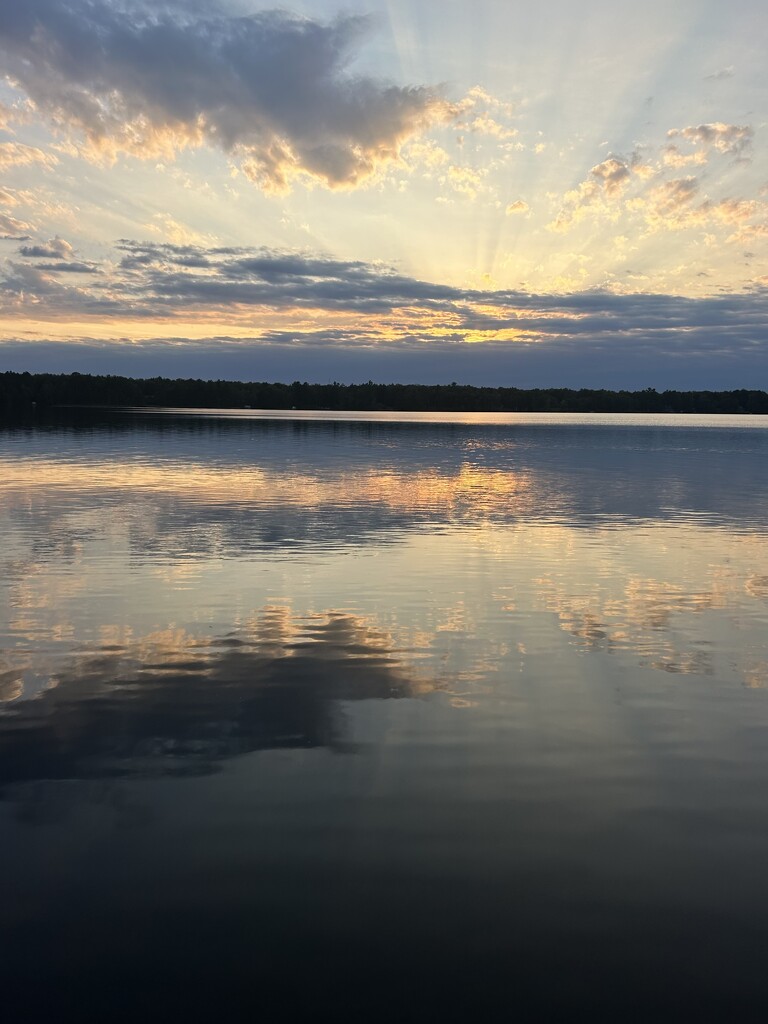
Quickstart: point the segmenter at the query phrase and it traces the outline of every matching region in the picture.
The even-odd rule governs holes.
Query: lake
[[[504,1015],[538,1021],[610,1013],[620,1020],[765,1020],[768,1002],[768,417],[234,413],[70,413],[0,428],[0,897],[2,994],[9,1021],[40,1008],[106,1021],[209,1016],[225,1019],[405,1019]]]

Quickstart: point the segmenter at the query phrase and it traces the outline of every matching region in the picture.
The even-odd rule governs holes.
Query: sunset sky
[[[525,386],[768,388],[768,8],[763,0],[648,0],[644,3],[557,0],[535,5],[492,0],[374,0],[342,6],[317,0],[278,9],[249,0],[145,2],[108,0],[0,0],[0,370],[68,371],[267,380],[460,382]]]

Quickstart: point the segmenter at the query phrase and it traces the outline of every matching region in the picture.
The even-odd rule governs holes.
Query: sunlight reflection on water
[[[0,849],[5,917],[15,936],[5,960],[15,985],[32,984],[36,962],[46,960],[52,993],[76,1003],[88,976],[90,1003],[112,1015],[117,987],[126,1006],[179,998],[184,979],[199,971],[203,993],[260,986],[272,998],[298,971],[309,987],[293,997],[304,1014],[321,984],[345,1012],[358,1011],[397,947],[390,994],[414,999],[459,950],[469,990],[429,989],[433,1006],[497,1004],[513,987],[521,1004],[556,1013],[575,1005],[620,1011],[631,988],[644,1015],[753,1011],[767,995],[758,953],[768,933],[768,812],[768,698],[767,425],[644,417],[639,424],[569,417],[484,423],[298,422],[242,417],[105,416],[0,432],[0,512],[4,540],[0,586],[0,824],[9,839]],[[345,962],[345,981],[328,965]]]

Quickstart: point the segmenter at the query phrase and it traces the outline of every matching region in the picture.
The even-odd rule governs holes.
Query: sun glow
[[[352,346],[400,345],[404,377],[414,342],[547,342],[555,333],[545,321],[578,323],[581,295],[685,297],[711,303],[691,318],[700,324],[721,295],[760,297],[768,279],[768,203],[764,178],[767,138],[759,120],[743,112],[762,109],[764,67],[744,42],[744,25],[721,9],[702,22],[692,6],[649,1],[640,12],[600,2],[579,10],[563,0],[521,25],[513,8],[486,0],[471,14],[455,3],[435,12],[395,0],[373,0],[379,22],[313,5],[303,19],[273,10],[238,19],[222,14],[212,34],[206,14],[190,10],[174,27],[176,48],[152,78],[144,75],[141,51],[123,53],[122,38],[153,40],[158,27],[134,11],[73,0],[45,45],[20,16],[0,31],[0,58],[7,70],[0,92],[0,244],[7,252],[0,284],[0,343],[58,341],[86,360],[85,340],[119,346],[167,337],[166,351],[215,337],[283,345],[287,367],[296,341]],[[663,362],[666,344],[628,300],[622,330],[635,332]],[[535,326],[515,325],[532,313],[514,302],[514,294],[564,298],[563,310],[538,304]],[[279,88],[269,78],[270,54],[279,50],[290,64]],[[599,372],[607,353],[588,352],[587,365]],[[752,12],[750,35],[756,39],[766,15]],[[187,82],[188,103],[176,103],[179,79]],[[107,56],[97,74],[89,64],[96,52]],[[95,43],[73,55],[73,38]],[[306,60],[310,26],[318,47]],[[759,324],[750,336],[761,352]],[[354,60],[355,78],[339,59]]]

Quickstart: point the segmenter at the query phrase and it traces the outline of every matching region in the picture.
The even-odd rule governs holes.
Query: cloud
[[[49,240],[47,244],[43,245],[22,246],[19,250],[20,255],[30,258],[63,259],[70,257],[74,254],[74,250],[71,244],[62,238],[57,237]]]
[[[523,200],[519,199],[507,205],[505,212],[508,216],[518,214],[524,214],[529,212],[530,206]]]
[[[117,267],[105,260],[99,280],[90,287],[73,288],[59,281],[53,269],[42,272],[39,265],[17,262],[8,264],[4,278],[0,278],[0,291],[20,309],[26,308],[38,315],[47,307],[49,315],[71,314],[85,317],[122,316],[132,320],[171,319],[188,316],[223,319],[227,322],[251,320],[265,309],[276,311],[344,311],[357,314],[385,314],[411,304],[429,312],[462,297],[463,293],[447,286],[433,284],[406,277],[385,266],[305,254],[239,247],[210,247],[126,241],[117,244],[122,257]],[[20,254],[30,258],[67,258],[63,240],[53,240],[46,245],[23,246]]]
[[[214,238],[202,234],[176,220],[167,213],[157,213],[154,217],[152,222],[146,225],[147,229],[153,233],[161,236],[172,244],[181,245],[203,245],[215,242]]]
[[[493,95],[481,86],[477,85],[470,89],[466,95],[457,106],[457,112],[462,115],[479,113],[480,117],[490,116],[487,112],[492,111],[496,114],[508,120],[515,116],[518,109],[516,104],[501,99]],[[462,127],[471,127],[471,122],[462,122]]]
[[[286,190],[296,178],[316,181],[331,188],[355,187],[399,154],[401,145],[430,125],[453,116],[456,110],[433,88],[401,87],[350,73],[348,66],[371,22],[365,17],[346,15],[326,24],[275,10],[239,17],[171,4],[155,9],[138,4],[129,8],[85,0],[27,0],[23,5],[5,6],[0,18],[0,44],[8,76],[67,138],[83,138],[85,155],[110,160],[125,152],[143,158],[172,157],[180,148],[208,144],[240,159],[245,174],[265,190]]]
[[[90,263],[75,261],[70,262],[61,262],[41,264],[37,264],[38,269],[58,272],[84,274],[92,274],[99,273],[98,267]]]
[[[747,241],[760,235],[760,225],[748,224],[752,219],[768,217],[768,205],[756,200],[727,198],[716,201],[707,199],[697,204],[693,203],[699,191],[699,183],[694,176],[667,181],[651,189],[645,197],[637,202],[638,208],[644,209],[647,221],[654,230],[664,229],[671,230],[725,226],[737,226],[739,231],[727,238],[726,242]]]
[[[476,169],[464,166],[451,165],[448,169],[446,174],[440,178],[440,182],[447,185],[455,191],[465,196],[473,201],[485,187],[484,180],[487,173],[486,169]]]
[[[688,317],[647,302],[643,315],[646,323],[635,323],[619,302],[605,319],[602,332],[569,336],[565,330],[525,342],[468,344],[459,339],[410,338],[388,343],[339,332],[336,337],[283,340],[277,337],[187,339],[183,337],[162,338],[126,345],[86,338],[69,341],[0,341],[0,355],[5,370],[59,372],[114,373],[137,377],[155,376],[276,381],[307,381],[449,383],[455,380],[477,385],[529,387],[566,387],[723,389],[763,387],[768,377],[768,319],[765,299],[741,295],[728,297],[734,305],[728,312],[705,300],[688,308]],[[557,331],[541,316],[541,329]],[[631,312],[635,297],[629,296],[625,308]]]
[[[44,349],[24,340],[23,359],[45,352],[45,366],[115,372],[222,376],[223,372],[248,379],[305,379],[462,380],[477,383],[501,383],[493,368],[518,367],[523,376],[502,379],[523,386],[575,383],[582,386],[703,386],[709,373],[709,386],[752,386],[768,372],[768,293],[763,290],[697,299],[668,295],[593,290],[555,295],[503,289],[488,291],[435,284],[407,276],[381,264],[333,259],[324,255],[237,247],[210,247],[122,241],[115,256],[90,266],[91,272],[73,270],[72,261],[8,264],[0,288],[7,322],[15,316],[22,334],[27,318],[95,322],[98,331],[128,333],[129,320],[139,326],[141,335],[161,322],[171,326],[167,340],[128,344],[88,341]],[[751,207],[737,201],[696,203],[696,180],[681,179],[656,193],[656,216],[717,218],[740,229],[749,222]],[[18,367],[21,356],[7,343],[2,348],[4,366]],[[719,360],[732,376],[719,379],[716,368]],[[194,323],[199,340],[184,336]],[[211,337],[199,341],[208,324]],[[76,285],[67,278],[77,272]]]
[[[648,169],[636,152],[628,159],[612,155],[591,169],[588,177],[575,188],[565,194],[563,205],[555,220],[547,226],[550,231],[565,232],[591,212],[611,215],[616,201],[622,197],[628,189],[634,173],[643,178],[648,177]]]
[[[706,198],[699,202],[700,181],[692,175],[664,179],[667,169],[679,170],[690,165],[701,165],[707,163],[707,150],[713,149],[726,153],[741,153],[750,145],[752,128],[724,125],[720,123],[667,132],[668,137],[680,136],[702,147],[691,153],[683,153],[673,142],[662,148],[659,160],[645,160],[637,150],[629,159],[612,155],[591,169],[587,178],[564,195],[561,207],[554,221],[547,225],[548,230],[564,233],[588,217],[602,217],[616,222],[622,216],[640,213],[652,231],[704,228],[714,229],[726,225],[739,225],[742,233],[730,237],[726,241],[749,240],[750,232],[760,233],[760,228],[745,222],[768,217],[768,205],[758,200],[728,197],[717,200]]]
[[[428,173],[437,169],[450,162],[450,158],[447,152],[431,140],[416,140],[409,144],[404,155],[408,168],[413,169],[417,166]]]
[[[651,189],[645,202],[649,221],[656,227],[667,226],[685,226],[689,212],[689,205],[697,194],[699,187],[697,179],[691,176],[663,182]]]
[[[737,232],[730,236],[727,240],[729,242],[748,243],[768,238],[768,221],[756,224],[749,224],[741,226]]]
[[[25,241],[28,237],[27,232],[34,230],[33,225],[27,222],[8,215],[0,213],[0,234],[6,238],[12,238]]]
[[[322,255],[258,248],[179,245],[123,240],[116,245],[120,259],[93,264],[110,282],[94,282],[91,290],[70,290],[68,302],[82,315],[118,312],[124,317],[173,319],[201,314],[236,318],[249,317],[267,310],[301,314],[300,336],[328,336],[329,325],[319,325],[314,315],[309,321],[302,311],[328,311],[334,313],[333,324],[343,339],[361,331],[373,340],[382,336],[381,323],[398,328],[385,334],[396,341],[410,332],[422,337],[444,337],[457,332],[517,330],[518,334],[530,331],[538,338],[566,329],[569,334],[599,331],[624,317],[643,325],[660,318],[670,327],[675,312],[682,324],[694,300],[648,295],[616,296],[604,291],[579,292],[569,296],[536,294],[511,290],[484,291],[437,284],[406,276],[383,264],[337,259]],[[45,294],[54,290],[56,303],[63,303],[68,287],[55,281],[57,264],[12,263],[0,285],[7,295],[23,292],[38,310]],[[657,209],[668,216],[685,207],[696,191],[695,179],[683,179],[657,191]],[[710,215],[738,225],[749,215],[751,207],[735,202],[706,205]],[[65,259],[71,248],[64,239],[54,239],[45,246],[21,247],[30,258]],[[279,342],[297,334],[290,331]]]
[[[501,139],[511,139],[517,137],[519,133],[518,129],[506,127],[493,118],[488,113],[483,113],[474,118],[467,126],[469,131],[481,134],[486,134]]]
[[[631,172],[628,162],[612,157],[593,167],[590,173],[593,179],[601,184],[602,190],[607,196],[612,197],[622,194],[630,182]]]
[[[85,303],[85,296],[61,284],[54,274],[43,270],[38,266],[9,260],[6,264],[5,274],[0,285],[0,290],[15,307],[22,311],[29,309],[45,310],[50,314],[67,308],[74,310],[81,308]],[[10,313],[9,309],[6,305],[3,312]]]
[[[682,153],[676,145],[671,144],[663,148],[662,153],[662,161],[665,166],[677,169],[691,165],[704,165],[707,161],[707,157],[705,152],[700,150],[687,154]]]
[[[750,149],[754,136],[754,132],[751,126],[743,125],[732,125],[718,122],[676,129],[670,129],[667,133],[668,138],[682,138],[696,145],[714,149],[722,153],[740,156]]]
[[[58,159],[53,155],[44,152],[38,148],[15,142],[1,142],[0,147],[0,170],[5,170],[17,166],[28,166],[36,164],[50,170],[58,163]]]
[[[705,80],[718,81],[734,77],[735,73],[734,67],[732,65],[705,76]]]

